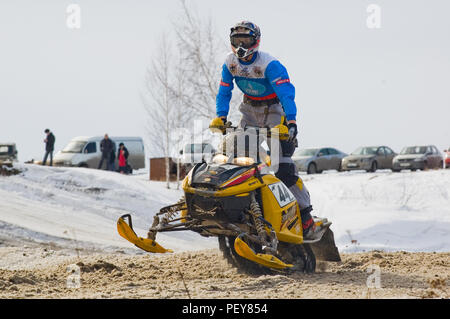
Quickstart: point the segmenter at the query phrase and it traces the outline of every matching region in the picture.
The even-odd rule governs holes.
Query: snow
[[[148,181],[148,173],[129,176],[106,171],[83,168],[60,168],[18,164],[17,168],[24,171],[18,175],[0,178],[0,233],[9,237],[17,236],[43,242],[49,240],[49,236],[60,244],[68,240],[76,242],[80,247],[96,245],[103,248],[126,248],[134,246],[118,235],[116,225],[117,220],[121,215],[129,213],[133,216],[133,225],[138,235],[145,237],[154,215],[161,207],[177,202],[183,193],[179,190],[165,188],[165,183]],[[216,247],[216,242],[194,233],[184,233],[158,234],[157,241],[166,248],[175,247],[178,251]]]
[[[429,251],[444,252],[450,250],[450,170],[441,170],[393,173],[389,169],[375,173],[357,172],[334,173],[318,175],[302,175],[303,179],[311,195],[315,214],[326,217],[333,222],[332,228],[335,235],[336,244],[341,252],[357,252],[377,249],[388,251]]]
[[[93,169],[46,167],[24,164],[15,164],[23,172],[18,175],[0,178],[0,237],[21,238],[39,242],[53,242],[60,245],[82,247],[94,247],[104,249],[124,249],[137,250],[134,246],[119,236],[116,229],[117,218],[129,212],[133,217],[133,225],[138,235],[145,236],[155,214],[162,207],[176,202],[182,195],[182,190],[165,188],[165,183],[148,181],[148,172],[143,171],[131,176]],[[337,246],[341,252],[356,252],[376,249],[388,251],[434,251],[441,252],[450,250],[450,170],[432,170],[434,171],[393,173],[389,171],[379,171],[372,173],[354,171],[342,173],[330,172],[314,175],[300,175],[311,194],[314,214],[331,220]],[[178,251],[195,250],[217,247],[216,239],[203,237],[191,232],[158,233],[157,240],[163,247]]]

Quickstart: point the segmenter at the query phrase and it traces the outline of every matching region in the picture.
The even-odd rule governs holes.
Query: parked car
[[[13,162],[17,162],[18,158],[18,152],[15,143],[0,143],[0,164],[12,164]]]
[[[53,161],[53,166],[73,166],[82,167],[97,168],[102,156],[100,148],[100,142],[103,140],[104,136],[88,137],[81,136],[73,138],[63,149],[55,154]],[[118,167],[117,153],[118,145],[123,142],[129,152],[128,163],[132,169],[139,169],[145,167],[145,156],[143,140],[139,137],[111,137],[109,138],[113,141],[115,154],[116,168]]]
[[[187,165],[192,165],[204,161],[209,163],[214,155],[216,151],[211,144],[207,143],[189,143],[184,146],[183,150],[180,151],[181,156],[181,163]]]
[[[428,145],[424,146],[410,146],[403,148],[399,155],[394,158],[393,163],[393,171],[397,172],[403,169],[410,169],[414,171],[418,169],[422,170],[430,168],[442,168],[444,159],[442,155],[434,145]]]
[[[444,157],[445,164],[445,168],[449,168],[450,166],[450,146],[448,149],[444,151],[445,155],[444,154],[445,159]]]
[[[341,159],[348,155],[334,148],[313,148],[299,149],[294,152],[292,159],[296,166],[298,171],[304,171],[309,174],[320,173],[325,170],[341,170]]]
[[[353,152],[349,155],[343,158],[341,166],[343,171],[356,170],[365,170],[369,172],[374,172],[378,169],[392,169],[392,162],[393,158],[397,155],[392,149],[386,146],[372,146],[368,147],[359,147]]]

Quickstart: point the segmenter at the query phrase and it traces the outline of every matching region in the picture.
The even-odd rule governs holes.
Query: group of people
[[[115,161],[116,157],[115,153],[115,149],[113,141],[109,137],[106,133],[103,139],[100,144],[100,148],[102,153],[102,156],[97,169],[102,169],[104,161],[106,165],[107,170],[114,171],[115,169]],[[119,149],[117,154],[118,164],[118,172],[123,173],[121,174],[126,174],[130,173],[130,167],[127,162],[128,157],[129,153],[127,149],[123,143],[119,143]]]
[[[110,171],[115,171],[115,159],[116,159],[114,142],[109,138],[108,134],[105,134],[103,139],[100,144],[102,156],[97,169],[102,169],[104,161],[106,164],[106,169]],[[53,156],[55,141],[56,140],[54,135],[49,129],[45,129],[46,138],[44,139],[45,147],[45,154],[41,165],[46,165],[47,159],[51,160],[48,165],[53,166]],[[129,153],[124,143],[120,143],[118,153],[117,152],[118,166],[119,166],[117,171],[123,174],[127,174],[131,173],[131,168],[128,164],[128,159]]]

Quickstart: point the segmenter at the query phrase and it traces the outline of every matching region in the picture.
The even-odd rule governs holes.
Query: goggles
[[[241,47],[245,49],[249,49],[250,48],[257,43],[254,37],[250,35],[236,35],[231,37],[231,42],[232,46],[236,48]]]

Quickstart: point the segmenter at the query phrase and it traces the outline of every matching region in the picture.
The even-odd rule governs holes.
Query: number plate
[[[347,166],[350,167],[355,167],[358,165],[355,163],[348,163]]]
[[[292,202],[295,201],[295,198],[291,191],[289,190],[285,184],[281,182],[279,182],[272,184],[268,185],[269,188],[273,194],[277,201],[281,208]]]
[[[400,163],[400,166],[405,167],[411,166],[410,165],[410,163]]]

